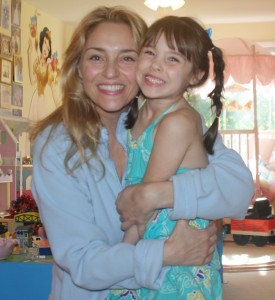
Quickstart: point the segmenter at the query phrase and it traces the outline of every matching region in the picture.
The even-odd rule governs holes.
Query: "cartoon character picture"
[[[39,41],[37,37],[37,18],[36,15],[31,18],[30,29],[30,35],[28,51],[28,62],[30,81],[32,85],[36,85],[36,89],[32,97],[29,112],[29,119],[35,121],[36,121],[48,115],[54,108],[58,106],[57,87],[57,81],[59,74],[57,52],[52,55],[52,44],[51,33],[48,27],[44,27],[39,36]],[[50,87],[52,97],[46,97],[45,94],[47,85]],[[33,51],[35,47],[36,57],[34,58]]]

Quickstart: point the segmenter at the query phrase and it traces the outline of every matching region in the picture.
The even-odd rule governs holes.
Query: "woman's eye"
[[[90,60],[95,61],[100,61],[101,59],[101,57],[97,55],[92,55],[90,58]]]
[[[127,57],[123,57],[123,61],[130,62],[136,61],[133,57],[129,56],[125,56]]]

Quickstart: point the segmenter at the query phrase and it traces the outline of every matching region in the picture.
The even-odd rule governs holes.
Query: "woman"
[[[126,134],[124,122],[129,104],[139,91],[135,80],[140,40],[146,29],[146,24],[138,15],[122,8],[112,8],[100,7],[87,15],[76,29],[65,55],[62,71],[62,105],[48,117],[38,123],[32,131],[31,137],[34,141],[32,190],[40,212],[40,216],[46,230],[56,264],[53,271],[53,285],[50,299],[104,299],[112,288],[135,289],[142,286],[154,289],[160,286],[164,270],[162,266],[175,265],[195,265],[207,263],[211,260],[216,241],[215,228],[212,223],[208,229],[197,231],[189,227],[185,221],[180,220],[170,238],[166,241],[154,240],[140,240],[136,246],[121,242],[124,233],[120,228],[120,220],[116,209],[115,200],[125,183],[124,178]],[[243,183],[239,184],[247,195],[251,196],[251,176],[237,155],[236,165],[243,177]],[[163,202],[173,203],[169,195],[171,186],[164,184],[168,197],[163,194]],[[177,201],[182,201],[175,199],[175,213],[177,210]],[[218,158],[216,164],[224,164]],[[241,214],[241,209],[234,209]],[[127,192],[134,194],[133,190]]]

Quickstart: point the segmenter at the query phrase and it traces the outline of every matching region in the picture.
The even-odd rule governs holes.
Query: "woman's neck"
[[[116,169],[118,175],[121,181],[124,170],[126,161],[126,155],[124,150],[122,146],[118,141],[116,135],[116,131],[118,123],[118,118],[120,117],[112,117],[114,116],[106,118],[101,118],[104,127],[107,129],[109,138],[109,153],[110,157],[114,162]]]
[[[121,181],[122,177],[124,171],[126,160],[126,155],[124,150],[122,146],[118,141],[116,135],[116,126],[115,128],[111,128],[108,130],[109,140],[109,151],[110,157],[114,162],[118,176],[120,176],[119,177]]]

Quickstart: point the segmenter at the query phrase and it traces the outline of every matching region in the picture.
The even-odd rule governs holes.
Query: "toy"
[[[28,225],[24,226],[20,226],[16,228],[16,237],[18,241],[19,247],[22,248],[27,248],[32,246],[32,236],[33,230],[31,225]]]
[[[250,240],[257,246],[262,246],[266,245],[269,240],[275,235],[275,217],[272,213],[272,208],[269,202],[266,198],[259,198],[254,204],[253,208],[249,209],[246,216],[244,220],[231,220],[231,226],[230,233],[233,234],[233,240],[239,245],[246,245]]]

